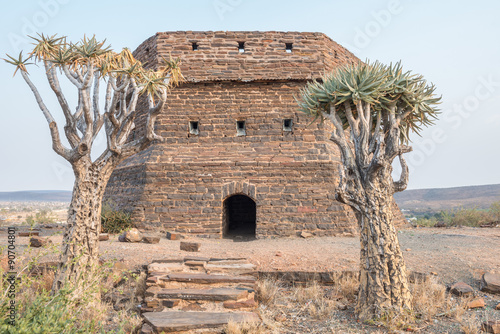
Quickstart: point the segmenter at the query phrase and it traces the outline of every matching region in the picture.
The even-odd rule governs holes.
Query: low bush
[[[123,210],[117,210],[115,206],[111,203],[104,203],[102,207],[101,214],[101,232],[104,233],[118,234],[133,227],[130,213]]]
[[[42,255],[38,255],[24,263],[16,261],[16,267],[20,269],[12,280],[0,266],[0,314],[5,315],[11,314],[11,301],[15,301],[15,322],[13,326],[8,317],[4,316],[0,320],[0,333],[11,334],[42,334],[49,333],[76,334],[99,333],[132,333],[140,322],[139,316],[133,312],[117,312],[113,310],[113,305],[102,301],[98,297],[104,293],[103,288],[110,271],[107,264],[99,267],[76,284],[66,285],[55,293],[50,292],[54,276],[53,271],[45,271],[40,275],[34,275],[32,270],[37,264]],[[13,293],[12,285],[15,289],[15,293]]]
[[[29,225],[33,227],[37,224],[48,224],[53,223],[56,221],[56,217],[51,214],[53,213],[49,210],[42,210],[34,214],[34,216],[29,214],[26,218],[26,223]]]

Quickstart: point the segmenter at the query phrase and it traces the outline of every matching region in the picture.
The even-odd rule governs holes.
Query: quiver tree
[[[68,43],[64,37],[42,35],[35,39],[34,48],[25,60],[21,52],[17,59],[10,56],[6,61],[16,66],[15,74],[18,70],[30,88],[49,126],[54,151],[70,163],[74,172],[75,180],[62,247],[62,263],[59,268],[53,287],[55,291],[65,283],[78,284],[81,278],[92,273],[98,262],[98,238],[100,231],[101,202],[106,185],[113,170],[124,159],[142,150],[153,140],[163,140],[154,131],[155,120],[164,107],[169,87],[178,83],[183,78],[180,73],[178,60],[165,60],[158,70],[147,69],[125,48],[119,54],[105,46],[105,42],[85,37],[77,43]],[[26,67],[30,62],[42,64],[50,87],[56,97],[65,120],[64,132],[68,145],[62,142],[58,125],[35,85],[30,78]],[[140,96],[147,102],[145,135],[136,138],[131,137],[137,115],[136,108]],[[76,108],[71,108],[60,84],[59,77],[65,77],[69,83],[75,87],[78,100]],[[100,131],[105,131],[107,147],[98,158],[92,159],[91,155],[93,142]],[[104,95],[103,104],[100,96]]]
[[[357,215],[360,232],[360,284],[356,309],[361,320],[379,318],[387,312],[400,312],[411,307],[411,296],[408,285],[405,265],[393,223],[392,202],[393,193],[405,190],[408,183],[408,167],[403,156],[412,149],[408,145],[410,132],[419,133],[422,127],[431,124],[436,117],[439,100],[434,94],[435,86],[428,84],[421,76],[402,71],[400,64],[387,66],[377,62],[372,64],[362,63],[341,68],[323,77],[321,82],[311,82],[302,90],[298,103],[302,111],[322,121],[327,120],[334,125],[330,140],[336,144],[341,152],[340,181],[336,191],[336,198],[351,207]],[[392,180],[393,162],[398,157],[401,168],[400,180]]]

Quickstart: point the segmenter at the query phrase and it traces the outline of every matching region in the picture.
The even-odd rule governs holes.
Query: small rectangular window
[[[190,134],[197,135],[199,134],[199,122],[197,121],[190,121],[189,124],[189,130]]]
[[[246,126],[245,121],[241,120],[236,122],[237,130],[237,136],[245,136],[246,134]]]
[[[245,42],[238,42],[238,49],[240,53],[241,53],[245,52]]]
[[[287,53],[291,53],[292,52],[293,44],[294,43],[285,43],[286,51]]]
[[[291,119],[284,119],[283,122],[283,131],[292,131],[293,129],[293,120]]]
[[[192,50],[194,51],[198,51],[198,47],[199,47],[197,42],[193,42],[192,45]]]

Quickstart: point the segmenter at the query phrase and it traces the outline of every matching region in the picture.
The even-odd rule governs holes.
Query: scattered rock
[[[500,334],[500,321],[487,321],[482,324],[481,329],[487,333]]]
[[[133,228],[127,231],[122,234],[125,241],[126,242],[139,242],[142,240],[142,236],[141,232],[137,229],[135,228]],[[120,239],[119,237],[119,241],[121,241]]]
[[[143,240],[143,242],[151,244],[155,244],[159,243],[160,239],[160,237],[150,236],[144,236],[142,240]]]
[[[153,329],[149,324],[145,323],[142,326],[140,333],[141,334],[152,334],[154,333]]]
[[[125,238],[124,234],[122,234],[118,236],[118,241],[121,242],[127,242]]]
[[[254,298],[249,298],[249,299],[241,301],[225,301],[223,304],[224,308],[231,309],[253,308],[254,308],[258,307],[256,302],[255,302]]]
[[[163,300],[162,303],[163,306],[168,308],[172,308],[177,306],[179,304],[180,300],[178,299],[176,300]]]
[[[440,221],[438,222],[433,226],[436,228],[442,228],[446,227],[446,223],[444,221]]]
[[[307,232],[304,231],[300,232],[299,236],[303,238],[309,238],[313,237],[313,234],[308,232]]]
[[[500,303],[496,306],[496,310],[500,310]]]
[[[494,221],[484,224],[480,225],[481,228],[493,228],[498,226],[499,224],[500,226],[500,221]]]
[[[170,240],[178,240],[182,238],[182,237],[179,233],[167,232],[167,239]]]
[[[280,257],[282,256],[282,253],[278,251],[278,252],[275,253],[275,256]]]
[[[191,252],[198,252],[201,245],[200,243],[190,242],[181,242],[180,245],[180,250]]]
[[[411,251],[411,248],[406,248],[405,251]]]
[[[44,246],[53,242],[49,239],[47,238],[37,237],[39,236],[34,236],[30,238],[30,242],[29,245],[36,248]]]
[[[105,233],[101,233],[99,236],[99,241],[104,241],[109,240],[109,234]]]
[[[458,296],[467,296],[471,295],[474,291],[474,289],[470,286],[467,284],[463,282],[457,282],[450,286],[450,293],[451,293]]]
[[[472,300],[467,303],[467,308],[472,309],[478,308],[482,308],[485,307],[485,302],[483,298],[477,298]]]
[[[21,237],[35,236],[39,236],[40,231],[36,231],[32,230],[33,231],[28,231],[18,232],[18,236]]]
[[[202,311],[204,310],[200,305],[199,303],[191,303],[181,309],[183,311]]]
[[[493,273],[489,272],[483,274],[480,285],[480,290],[483,291],[496,294],[500,294],[500,274]]]

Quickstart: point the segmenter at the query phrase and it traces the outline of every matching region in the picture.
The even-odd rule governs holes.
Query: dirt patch
[[[101,242],[100,249],[101,256],[106,259],[115,259],[123,261],[130,267],[146,265],[155,259],[168,258],[180,258],[190,255],[206,257],[246,257],[262,271],[282,271],[286,270],[301,271],[334,271],[357,270],[359,266],[359,239],[355,237],[330,237],[263,239],[248,241],[236,241],[229,239],[207,239],[187,238],[182,241],[195,241],[201,243],[200,252],[190,253],[180,250],[180,241],[162,238],[158,244],[132,243],[118,242],[118,235],[111,235],[110,240]],[[485,229],[464,227],[440,229],[436,228],[415,228],[400,230],[398,234],[402,250],[409,270],[427,273],[436,273],[442,283],[448,284],[458,280],[475,285],[484,271],[500,271],[500,262],[497,257],[500,252],[500,228],[489,228]],[[49,230],[42,235],[54,234],[49,238],[57,245],[61,242],[62,236]],[[27,246],[29,238],[17,237],[18,252]],[[7,239],[2,236],[0,243],[4,247],[7,243]]]

